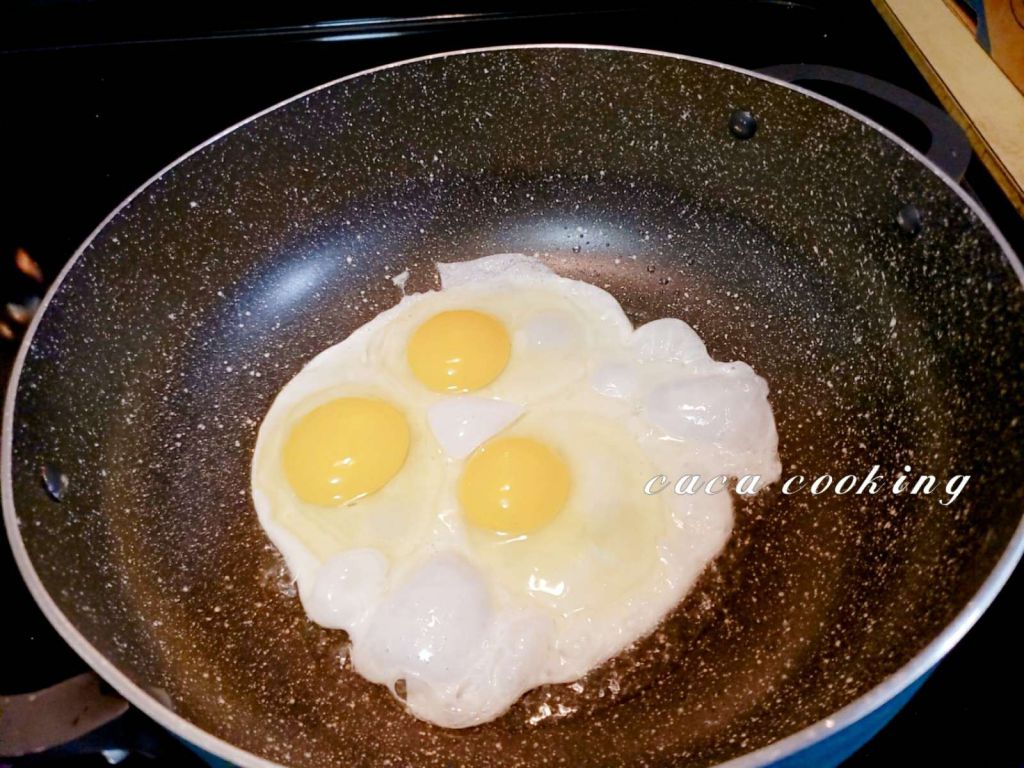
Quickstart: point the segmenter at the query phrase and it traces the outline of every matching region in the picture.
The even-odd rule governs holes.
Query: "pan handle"
[[[93,672],[86,672],[37,692],[0,697],[0,754],[4,757],[18,757],[38,753],[75,740],[109,723],[125,714],[129,708],[128,702],[106,688]]]
[[[801,64],[786,64],[757,69],[759,73],[792,83],[809,82],[825,82],[839,84],[867,94],[898,108],[916,118],[929,132],[932,140],[925,156],[960,184],[967,169],[972,152],[968,138],[958,124],[942,109],[912,92],[888,82],[854,71],[823,65]]]
[[[131,755],[159,756],[178,766],[189,766],[201,764],[192,752],[133,708],[90,670],[39,691],[24,694],[0,696],[0,764],[12,759],[25,766],[49,765],[62,758],[81,755],[101,755],[110,764],[117,764]]]

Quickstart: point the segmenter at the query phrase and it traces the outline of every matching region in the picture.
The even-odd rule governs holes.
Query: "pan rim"
[[[302,98],[358,77],[430,60],[492,52],[545,49],[612,51],[681,60],[725,70],[793,90],[855,118],[897,145],[948,185],[988,229],[1023,287],[1024,267],[987,212],[935,163],[888,129],[840,103],[792,83],[729,64],[683,54],[625,46],[578,43],[545,43],[481,47],[447,51],[396,61],[333,79],[284,99],[228,127],[185,152],[140,185],[98,224],[72,255],[48,289],[20,345],[5,394],[0,445],[0,495],[6,532],[20,574],[47,620],[84,661],[125,698],[152,719],[192,745],[238,765],[265,768],[282,768],[286,766],[256,755],[206,731],[163,704],[129,678],[92,645],[62,612],[37,575],[22,537],[14,503],[12,457],[15,404],[24,362],[45,311],[71,269],[98,234],[148,187],[191,156],[243,126]],[[995,598],[1024,554],[1024,515],[1004,551],[977,591],[938,635],[905,664],[862,695],[829,716],[761,748],[718,764],[716,768],[756,768],[793,755],[856,723],[892,700],[939,662],[961,640]]]

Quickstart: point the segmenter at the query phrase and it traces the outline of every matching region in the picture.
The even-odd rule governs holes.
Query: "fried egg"
[[[531,687],[575,681],[650,632],[679,603],[731,534],[733,515],[729,494],[646,494],[644,485],[656,474],[760,475],[763,487],[779,478],[777,437],[766,384],[746,363],[713,361],[693,328],[678,319],[659,319],[635,330],[615,298],[594,285],[557,276],[537,258],[503,254],[466,262],[438,265],[442,290],[410,295],[307,364],[280,392],[261,424],[252,465],[252,492],[259,521],[288,564],[310,620],[349,633],[351,665],[362,677],[388,687],[413,715],[443,727],[464,728],[497,718]]]

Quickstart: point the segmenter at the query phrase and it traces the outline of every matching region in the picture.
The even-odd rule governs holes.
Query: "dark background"
[[[521,4],[514,11],[455,4],[425,8],[414,16],[394,4],[289,2],[266,10],[247,3],[51,1],[7,4],[0,13],[0,181],[4,203],[0,224],[0,302],[5,303],[0,336],[0,379],[6,381],[22,330],[25,313],[85,237],[113,207],[158,170],[196,144],[244,117],[314,85],[379,64],[443,50],[511,43],[546,42],[605,43],[675,51],[752,68],[799,62],[843,67],[888,80],[934,101],[927,86],[868,2],[694,2],[678,14],[642,7],[583,10],[559,3]],[[890,725],[845,765],[851,768],[901,763],[1006,767],[1024,765],[1024,667],[1020,623],[1024,578],[1019,569],[993,605]],[[48,625],[23,586],[6,546],[0,552],[6,661],[0,669],[0,695],[44,688],[86,668]],[[136,715],[108,738],[161,755],[156,761],[134,753],[122,765],[189,765],[195,761]],[[840,86],[816,88],[883,123],[920,148],[928,148],[928,130],[887,105]],[[976,159],[964,179],[1020,253],[1024,253],[1024,225]],[[63,755],[36,760],[33,764],[106,765],[104,758]],[[42,267],[41,282],[16,269],[14,256],[22,248]]]

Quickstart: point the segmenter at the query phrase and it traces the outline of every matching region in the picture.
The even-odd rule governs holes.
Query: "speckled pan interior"
[[[954,191],[901,147],[853,117],[797,91],[699,62],[612,49],[500,49],[419,61],[338,82],[248,122],[188,157],[138,194],[96,235],[66,277],[43,315],[21,371],[13,429],[13,495],[24,543],[45,589],[78,631],[128,677],[198,727],[258,756],[301,766],[708,765],[761,747],[832,714],[906,663],[962,609],[995,564],[1020,521],[1024,336],[1022,287],[992,234]],[[308,359],[400,299],[389,277],[409,268],[411,291],[437,286],[432,263],[511,251],[537,253],[558,272],[608,288],[637,322],[674,315],[696,327],[717,359],[745,359],[770,382],[785,474],[863,474],[875,463],[890,477],[905,464],[936,475],[972,474],[964,495],[949,508],[926,496],[782,496],[776,488],[739,510],[734,538],[692,594],[654,635],[584,679],[581,692],[560,685],[532,692],[496,722],[466,731],[444,731],[409,717],[389,694],[338,663],[343,636],[309,623],[251,507],[248,481],[256,428],[277,391]],[[51,500],[38,478],[44,462],[60,468],[70,481],[62,503]],[[728,129],[735,108],[752,109],[760,123],[754,138],[739,141]],[[921,210],[924,228],[913,238],[894,224],[897,211],[910,202]]]

